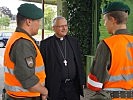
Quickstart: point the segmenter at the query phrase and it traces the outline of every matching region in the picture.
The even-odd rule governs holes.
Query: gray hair
[[[65,19],[65,17],[59,16],[58,16],[54,18],[52,24],[52,26],[55,26],[56,23],[58,21],[56,20]]]

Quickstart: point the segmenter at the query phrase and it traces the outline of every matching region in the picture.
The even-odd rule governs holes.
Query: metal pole
[[[42,19],[42,39],[44,39],[44,16]],[[42,9],[44,13],[44,0],[42,0]]]
[[[98,39],[97,37],[98,33],[97,35],[98,31],[97,18],[98,15],[97,14],[98,9],[97,8],[97,4],[98,6],[97,0],[93,0],[95,1],[92,3],[93,10],[92,8],[93,12],[92,15],[93,13],[92,18],[92,47],[91,54],[94,55],[97,47],[97,43]]]

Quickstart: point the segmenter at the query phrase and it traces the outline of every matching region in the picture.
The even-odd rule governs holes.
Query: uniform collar
[[[129,34],[128,30],[126,29],[120,29],[116,31],[115,34],[115,35],[120,34]]]
[[[28,34],[28,32],[27,32],[23,29],[19,27],[17,27],[15,31],[16,32],[21,32],[27,35],[34,41],[36,41],[33,37]]]

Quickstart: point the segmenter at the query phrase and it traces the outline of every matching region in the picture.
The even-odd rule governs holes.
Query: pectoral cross
[[[64,60],[63,62],[65,65],[66,67],[67,65],[67,60]]]

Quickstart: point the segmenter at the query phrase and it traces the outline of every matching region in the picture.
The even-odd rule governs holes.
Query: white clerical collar
[[[61,42],[64,38],[62,37],[60,38]]]

